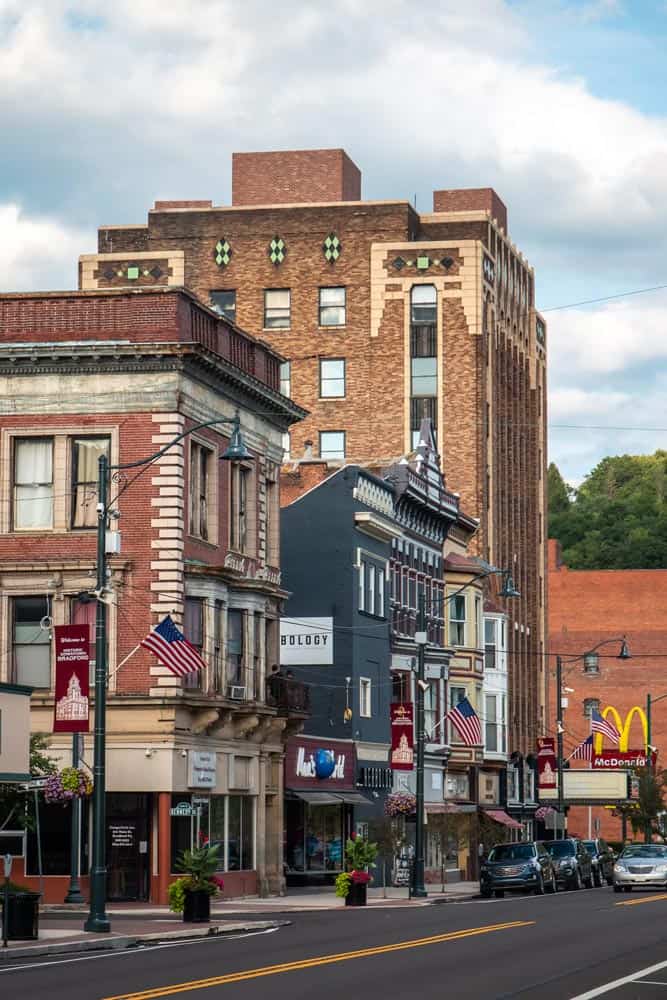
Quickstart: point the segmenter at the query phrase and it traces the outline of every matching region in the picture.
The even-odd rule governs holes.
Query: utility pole
[[[652,736],[651,729],[651,715],[652,701],[651,694],[647,692],[646,703],[646,770],[647,778],[652,774],[651,759],[652,746],[651,741]],[[651,843],[652,839],[651,822],[650,817],[647,816],[645,824],[645,843]],[[649,789],[649,781],[647,781],[647,789],[647,793]]]
[[[71,832],[70,855],[70,881],[68,891],[63,902],[80,904],[85,902],[80,887],[79,876],[81,801],[76,795],[72,800],[71,807]],[[78,732],[72,734],[72,767],[77,770],[79,766],[79,756],[80,736]]]
[[[412,895],[416,897],[426,897],[427,893],[424,882],[425,861],[424,838],[424,766],[425,748],[424,715],[425,651],[427,642],[425,596],[423,589],[418,595],[418,610],[415,635],[415,641],[418,647],[417,683],[416,687],[417,709],[416,715],[417,745],[416,780],[416,815],[415,838],[415,857],[413,869],[413,878]]]
[[[106,805],[105,800],[106,766],[106,708],[107,662],[106,607],[103,599],[107,581],[106,542],[108,478],[109,469],[107,456],[103,454],[99,457],[98,472],[98,501],[97,505],[98,523],[97,539],[96,624],[96,645],[94,723],[93,818],[92,861],[90,877],[90,903],[88,919],[84,925],[84,931],[99,933],[110,932],[110,922],[106,912]]]
[[[557,790],[558,794],[558,823],[560,827],[562,818],[562,836],[565,836],[564,804],[563,789],[563,731],[562,708],[562,671],[563,663],[561,655],[557,655],[556,662],[557,714],[557,768],[558,786]]]

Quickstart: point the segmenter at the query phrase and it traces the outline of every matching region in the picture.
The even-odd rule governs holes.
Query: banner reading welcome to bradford
[[[77,625],[55,626],[55,702],[53,732],[69,732],[73,733],[89,731],[89,669],[90,625]]]

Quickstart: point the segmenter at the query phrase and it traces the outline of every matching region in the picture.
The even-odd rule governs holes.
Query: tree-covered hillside
[[[574,490],[565,483],[556,465],[552,463],[548,468],[549,536],[560,540],[565,564],[574,569],[667,568],[667,451],[660,450],[651,455],[641,456],[624,455],[605,458],[586,478],[578,490]]]

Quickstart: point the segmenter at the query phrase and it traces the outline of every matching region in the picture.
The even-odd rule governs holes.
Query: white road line
[[[639,977],[663,970],[667,967],[667,960],[663,962],[641,969],[630,975],[617,979],[583,994],[578,994],[570,1000],[591,1000],[621,987],[638,981]]]
[[[667,986],[667,981],[639,980],[635,980],[634,982],[639,984],[656,985]]]
[[[66,959],[50,961],[46,955],[43,961],[25,965],[0,968],[0,974],[42,968],[48,968],[53,966],[95,960],[114,958],[130,955],[144,955],[149,951],[180,947],[187,945],[229,941],[276,932],[281,928],[276,927],[232,935],[215,935],[198,939],[192,939],[185,941],[178,941],[155,945],[148,943],[130,948],[120,948],[114,951]]]

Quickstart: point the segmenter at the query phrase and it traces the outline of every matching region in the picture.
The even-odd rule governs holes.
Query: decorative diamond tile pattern
[[[441,260],[441,265],[447,269],[451,268],[454,263],[454,260],[450,257],[446,257]]]
[[[163,273],[161,269],[156,265],[151,269],[150,273],[153,278],[157,280],[161,277]]]
[[[226,238],[222,238],[215,244],[214,255],[215,264],[220,267],[226,266],[229,264],[232,254],[232,249],[230,244]]]
[[[416,266],[418,270],[427,270],[431,263],[429,256],[421,256],[417,258]]]
[[[274,265],[279,265],[284,261],[287,250],[286,245],[283,239],[278,236],[274,237],[269,245],[269,258]]]
[[[338,237],[332,233],[325,240],[323,244],[323,252],[326,260],[330,263],[336,262],[342,253],[342,245]]]
[[[107,267],[103,272],[103,276],[108,280],[110,280],[116,276],[116,271],[109,267]]]
[[[140,270],[138,266],[127,266],[127,280],[137,280],[140,275]]]
[[[395,269],[400,271],[406,264],[405,260],[399,256],[392,261],[393,266]]]

